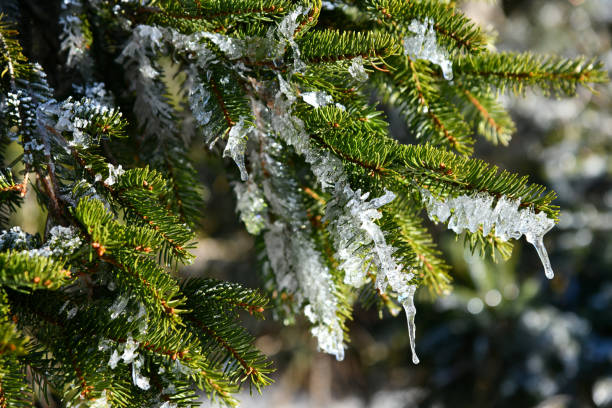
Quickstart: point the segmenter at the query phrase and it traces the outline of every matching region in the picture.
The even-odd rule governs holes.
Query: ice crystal
[[[361,56],[358,56],[351,61],[351,64],[348,70],[351,76],[356,80],[360,82],[364,82],[368,79],[368,75],[364,68],[363,64],[363,60]]]
[[[132,377],[134,385],[143,390],[148,390],[150,387],[149,379],[141,374],[141,369],[144,364],[144,360],[141,355],[139,358],[133,361],[132,366]]]
[[[104,180],[104,184],[109,185],[109,186],[114,184],[117,182],[117,178],[124,174],[125,172],[126,171],[122,168],[122,164],[116,167],[112,164],[108,164],[109,176]]]
[[[112,351],[108,364],[111,368],[111,369],[115,369],[117,366],[117,365],[121,359],[121,357],[116,349]]]
[[[133,340],[134,339],[129,335],[125,343],[123,353],[121,357],[124,361],[127,364],[131,363],[138,355],[137,350],[139,346],[139,343]]]
[[[423,23],[415,19],[411,21],[407,29],[416,35],[404,37],[403,43],[404,47],[404,54],[414,59],[422,59],[427,60],[434,64],[439,65],[442,70],[444,78],[449,81],[453,79],[452,62],[447,51],[438,45],[434,25],[434,21],[430,18],[426,18]]]
[[[245,42],[243,40],[216,33],[205,32],[201,35],[210,40],[219,47],[220,50],[225,53],[227,57],[231,60],[235,60],[242,57],[246,50]]]
[[[110,307],[109,310],[111,319],[115,319],[124,312],[125,309],[129,301],[129,299],[128,298],[123,296],[119,296]]]
[[[206,107],[210,98],[210,93],[200,81],[195,81],[190,88],[188,97],[191,110],[193,113],[195,119],[200,126],[204,127],[209,123],[212,116],[212,111],[210,107]]]
[[[291,99],[284,96],[291,88],[283,86],[277,96],[275,102],[275,113],[271,119],[271,125],[277,135],[304,157],[322,188],[332,193],[333,198],[327,204],[324,220],[329,222],[329,227],[336,251],[334,257],[341,262],[340,268],[345,271],[345,282],[357,287],[362,284],[369,267],[378,274],[376,282],[379,290],[384,291],[387,285],[401,298],[408,317],[411,345],[414,341],[414,318],[415,310],[412,302],[415,286],[410,283],[414,274],[405,268],[393,255],[396,249],[386,243],[383,232],[375,222],[382,216],[377,209],[393,200],[395,195],[388,191],[381,197],[367,201],[368,195],[351,189],[341,161],[329,151],[321,151],[311,146],[302,121],[290,114]],[[266,243],[269,253],[279,251],[277,256],[271,263],[276,263],[275,274],[287,266],[287,258],[292,252],[287,243],[282,237],[271,238],[269,233]],[[326,340],[333,338],[329,333],[322,338]],[[302,282],[290,282],[301,287]],[[415,353],[412,360],[419,362]],[[319,334],[315,325],[313,333]],[[266,198],[270,199],[269,194],[265,190]],[[287,280],[287,275],[282,276]]]
[[[163,137],[176,132],[174,117],[175,113],[166,96],[168,93],[164,82],[160,78],[157,62],[153,58],[164,46],[164,41],[166,32],[157,27],[145,25],[140,25],[134,28],[131,38],[126,44],[116,61],[126,67],[127,79],[130,85],[130,90],[135,92],[136,97],[134,105],[134,113],[143,129],[145,135],[156,138]]]
[[[543,264],[547,278],[552,279],[554,275],[543,240],[544,236],[556,223],[543,212],[536,213],[532,207],[520,209],[521,201],[504,196],[500,197],[494,205],[494,197],[482,192],[470,195],[463,195],[456,197],[450,197],[445,200],[436,199],[428,190],[421,190],[422,198],[426,206],[430,219],[441,222],[448,222],[448,228],[458,234],[466,230],[474,233],[482,228],[482,233],[485,237],[491,233],[501,240],[518,239],[524,235],[527,241],[534,246]]]
[[[231,127],[228,137],[227,143],[223,153],[223,157],[231,157],[239,168],[241,180],[246,181],[248,178],[248,174],[245,165],[245,161],[244,157],[247,144],[247,135],[251,127],[250,125],[245,123],[245,118],[241,117],[237,123]]]
[[[320,91],[312,92],[302,92],[301,96],[305,102],[314,107],[317,108],[333,103],[333,98],[328,94],[324,92]]]
[[[236,209],[240,214],[240,218],[244,223],[247,230],[250,234],[258,235],[266,225],[266,217],[265,212],[267,207],[262,190],[258,187],[256,183],[251,180],[245,183],[235,182],[234,189],[237,199],[237,204]]]

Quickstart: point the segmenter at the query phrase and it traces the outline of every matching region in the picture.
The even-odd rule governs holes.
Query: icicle
[[[242,181],[246,181],[248,178],[248,174],[245,165],[244,156],[247,144],[247,134],[251,127],[247,125],[245,127],[245,118],[241,117],[238,122],[230,130],[226,146],[223,153],[223,157],[231,157],[235,162],[239,169]]]
[[[416,308],[414,304],[414,296],[416,289],[416,285],[410,285],[407,292],[398,296],[398,300],[402,303],[407,317],[408,325],[409,338],[412,355],[412,362],[415,364],[419,364],[419,359],[416,353],[415,347],[416,337],[416,329],[415,322]]]
[[[542,240],[544,236],[556,223],[543,212],[536,213],[532,207],[520,209],[520,201],[501,196],[493,207],[494,197],[484,193],[477,193],[470,196],[466,195],[448,198],[444,201],[436,199],[428,190],[421,189],[422,199],[427,209],[428,214],[431,220],[437,222],[445,222],[448,218],[448,228],[458,234],[466,230],[474,233],[481,227],[485,236],[492,232],[501,240],[518,239],[524,235],[527,241],[534,246],[544,267],[546,277],[551,279],[555,276]]]
[[[530,234],[526,236],[526,240],[534,246],[544,267],[545,271],[545,276],[549,279],[554,279],[554,272],[548,256],[548,254],[543,242],[543,235],[533,236]]]
[[[408,30],[416,34],[410,37],[404,37],[404,54],[414,59],[422,59],[427,60],[441,67],[445,79],[449,81],[453,80],[452,62],[447,51],[443,48],[437,45],[436,33],[434,29],[434,21],[430,18],[426,18],[424,24],[415,19],[411,21]]]

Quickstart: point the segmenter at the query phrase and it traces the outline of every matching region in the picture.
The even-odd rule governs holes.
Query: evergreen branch
[[[461,114],[451,102],[440,96],[436,83],[432,81],[433,73],[427,63],[420,61],[414,61],[407,57],[405,57],[396,62],[400,68],[386,75],[378,74],[378,89],[381,95],[386,102],[399,108],[405,117],[409,126],[416,134],[416,138],[425,137],[432,145],[447,145],[461,154],[467,155],[471,154],[473,141],[470,130]]]
[[[555,220],[558,211],[556,207],[549,205],[555,196],[552,192],[544,194],[545,188],[535,184],[527,185],[527,177],[520,177],[505,171],[499,172],[497,167],[491,166],[480,160],[461,157],[449,152],[426,145],[401,145],[385,136],[366,131],[358,118],[351,118],[350,114],[335,107],[326,107],[307,111],[302,116],[310,136],[344,160],[355,164],[363,176],[374,177],[393,191],[407,188],[411,192],[426,187],[442,197],[482,191],[498,198],[502,196],[520,200],[520,207],[533,206],[537,212],[542,211]],[[330,126],[329,123],[344,123],[338,127]],[[370,156],[370,161],[364,161],[361,157]]]
[[[17,209],[22,203],[27,191],[28,173],[26,173],[22,183],[16,183],[10,169],[4,169],[0,168],[0,227],[4,227],[8,222],[9,215]]]
[[[302,52],[302,59],[307,62],[319,64],[353,59],[360,56],[365,59],[383,58],[398,53],[400,46],[391,35],[386,33],[370,32],[361,32],[329,30],[315,31],[306,34],[297,42]]]
[[[186,19],[198,19],[213,20],[226,19],[230,17],[234,19],[262,15],[261,17],[284,14],[287,8],[291,6],[291,2],[287,0],[267,0],[263,1],[255,0],[241,0],[233,2],[228,2],[219,0],[202,2],[198,0],[192,0],[180,2],[168,0],[158,0],[152,4],[157,4],[159,8],[153,7],[140,7],[137,11],[148,13],[163,13],[173,18]]]
[[[253,347],[253,337],[240,327],[236,325],[235,310],[239,308],[260,314],[267,301],[262,295],[257,292],[243,288],[237,285],[206,279],[192,279],[183,284],[182,288],[188,300],[187,305],[193,312],[186,315],[185,319],[193,324],[198,330],[191,331],[200,338],[205,350],[212,348],[217,351],[207,351],[208,359],[213,362],[221,361],[229,379],[238,379],[240,375],[244,375],[243,379],[250,378],[252,384],[258,389],[269,384],[270,380],[265,374],[270,372],[269,363],[261,353]],[[235,364],[241,367],[240,373],[235,370]]]
[[[152,260],[121,248],[126,243],[122,238],[123,234],[122,228],[112,220],[99,200],[85,198],[80,200],[74,212],[75,217],[83,227],[84,232],[88,238],[94,251],[101,260],[114,266],[124,273],[117,275],[140,297],[142,302],[148,305],[154,310],[174,321],[179,320],[177,307],[184,301],[175,297],[180,291],[176,281],[163,270]]]
[[[424,285],[438,295],[441,295],[450,288],[450,279],[448,272],[451,269],[441,257],[442,253],[437,247],[428,231],[423,225],[418,213],[415,209],[414,203],[410,203],[410,199],[401,195],[385,209],[391,217],[395,218],[399,226],[399,234],[401,238],[409,247],[414,256],[412,262],[410,263]]]
[[[20,363],[14,355],[0,355],[0,408],[10,408],[31,407],[32,403],[30,395],[32,391],[27,380]]]
[[[458,94],[456,98],[463,103],[463,114],[466,121],[475,127],[479,135],[484,137],[493,144],[498,144],[507,145],[516,129],[515,125],[509,114],[498,102],[496,97],[488,92],[477,89],[470,90],[462,87],[459,83],[455,83],[457,89],[452,91]]]
[[[575,94],[578,85],[582,85],[590,89],[591,85],[608,81],[607,73],[603,69],[603,63],[583,58],[569,59],[553,56],[538,56],[528,53],[521,54],[505,52],[506,53],[485,53],[475,56],[467,56],[456,59],[454,65],[454,71],[458,80],[471,87],[481,87],[484,82],[491,88],[496,88],[500,93],[509,91],[515,94],[523,94],[526,86],[539,88],[546,94],[552,94],[558,96],[564,95],[571,96]]]
[[[70,278],[70,273],[64,269],[64,262],[45,256],[34,255],[24,251],[19,252],[15,251],[9,251],[7,252],[0,252],[0,285],[18,290],[31,290],[45,288],[52,290],[57,289],[68,282],[67,278]]]

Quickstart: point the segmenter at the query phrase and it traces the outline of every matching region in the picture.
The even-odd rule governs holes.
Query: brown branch
[[[493,118],[485,107],[466,89],[463,90],[465,94],[469,100],[477,109],[489,124],[496,129],[497,132],[502,132],[502,128]]]

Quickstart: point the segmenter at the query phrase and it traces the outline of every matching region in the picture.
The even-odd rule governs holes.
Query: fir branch
[[[539,88],[546,94],[573,96],[579,84],[590,89],[592,85],[609,81],[607,74],[603,69],[602,63],[583,58],[569,59],[552,56],[537,56],[530,53],[521,54],[505,52],[503,53],[485,53],[475,56],[470,56],[459,58],[454,62],[454,70],[458,80],[469,86],[480,87],[484,83],[500,92],[505,92],[509,91],[515,94],[523,94],[527,86]]]

